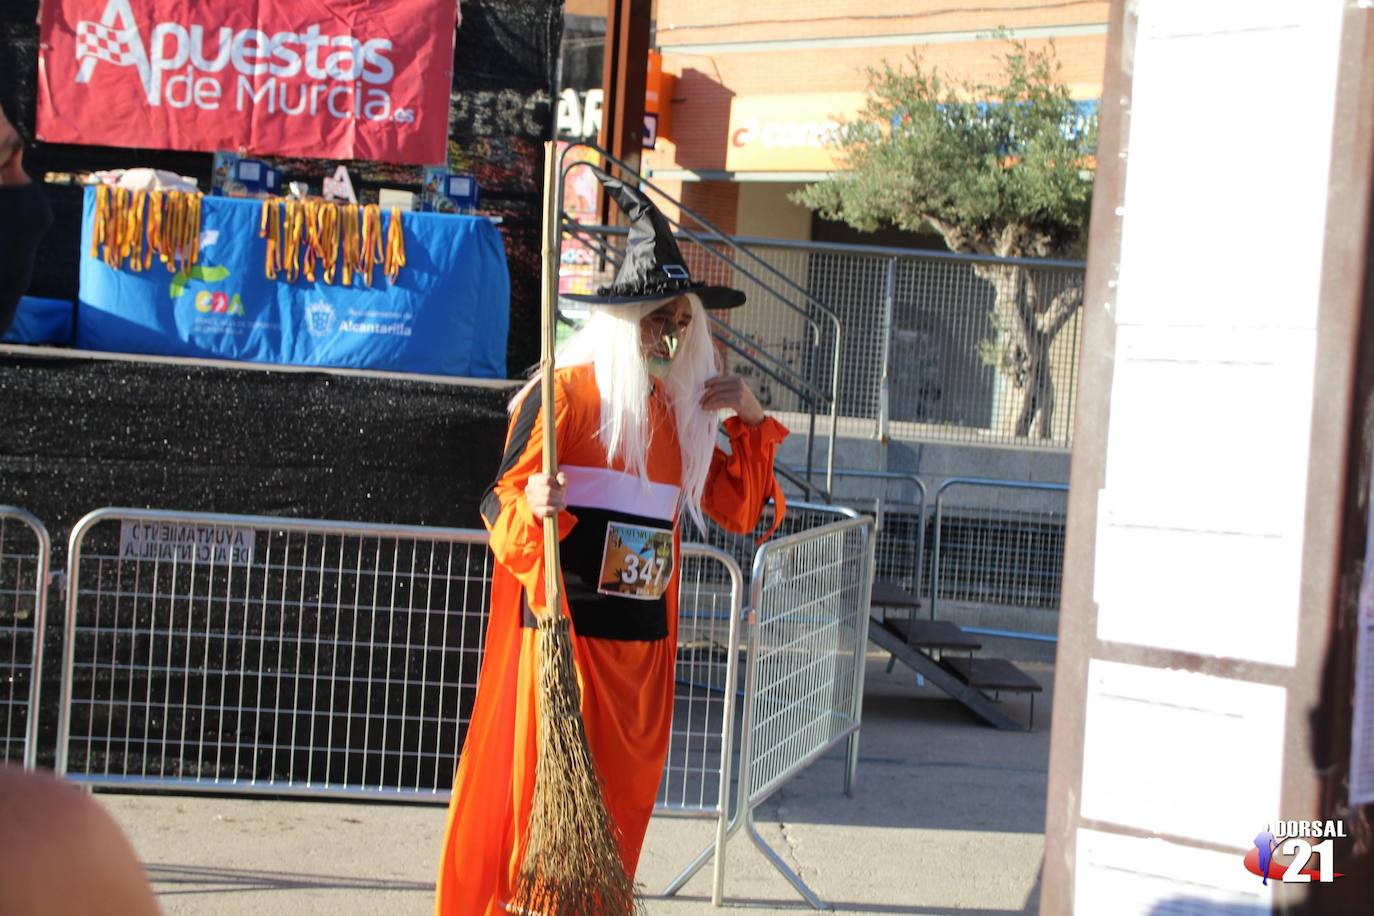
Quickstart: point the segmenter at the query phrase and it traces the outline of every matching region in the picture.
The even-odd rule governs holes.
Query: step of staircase
[[[982,645],[979,639],[949,621],[922,619],[889,618],[884,622],[899,634],[907,644],[924,649],[934,649],[972,652],[981,649]]]
[[[1004,712],[1001,705],[990,698],[980,689],[965,682],[950,669],[930,655],[928,649],[909,645],[905,634],[897,629],[896,624],[905,621],[883,620],[873,616],[868,631],[870,641],[890,653],[908,667],[925,678],[927,682],[963,705],[994,727],[1009,730],[1026,730],[1027,726],[1015,721]]]
[[[1001,658],[955,656],[942,659],[941,664],[970,686],[986,691],[1001,691],[1017,693],[1038,693],[1043,691],[1043,686],[1011,662]]]
[[[875,580],[872,584],[871,589],[870,606],[877,608],[918,609],[922,606],[921,602],[902,586],[896,582],[884,580]]]

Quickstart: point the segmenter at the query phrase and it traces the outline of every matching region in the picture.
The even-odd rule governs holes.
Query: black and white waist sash
[[[666,593],[675,573],[678,559],[673,533],[681,489],[673,485],[643,481],[639,476],[605,468],[563,465],[559,470],[568,477],[567,506],[578,522],[561,544],[560,555],[566,593],[575,632],[580,636],[605,639],[647,641],[668,637]],[[534,626],[533,616],[526,605],[523,616],[523,625]]]

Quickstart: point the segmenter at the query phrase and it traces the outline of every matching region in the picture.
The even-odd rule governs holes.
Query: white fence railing
[[[120,509],[101,509],[77,523],[70,537],[57,772],[90,785],[446,801],[478,677],[491,563],[484,531]]]
[[[16,762],[29,769],[35,766],[38,735],[38,714],[45,617],[51,548],[48,532],[41,522],[25,510],[0,505],[0,762]]]

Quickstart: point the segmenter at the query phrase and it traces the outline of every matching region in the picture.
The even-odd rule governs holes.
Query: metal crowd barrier
[[[722,550],[705,545],[683,543],[680,550],[681,566],[676,661],[676,696],[669,752],[655,812],[672,816],[718,816],[726,807],[731,776],[729,748],[733,748],[739,684],[743,591],[743,574],[733,559]],[[724,575],[725,585],[709,569],[716,565]]]
[[[935,494],[930,600],[931,619],[943,603],[977,606],[1008,615],[1014,624],[1004,627],[963,626],[964,630],[975,634],[1048,642],[1056,642],[1057,619],[1036,627],[1038,615],[1058,611],[1062,578],[1067,485],[979,478],[952,478],[942,482]],[[988,490],[1020,493],[1020,498],[990,497]],[[964,493],[962,505],[951,495]]]
[[[73,528],[70,545],[56,772],[91,786],[447,802],[480,667],[491,567],[485,531],[108,508],[90,513]],[[861,703],[874,521],[834,507],[798,505],[788,512],[787,533],[760,546],[752,559],[751,607],[746,619],[741,566],[719,546],[683,543],[674,718],[656,814],[716,819],[716,839],[665,892],[677,891],[718,849],[712,895],[723,900],[726,843],[741,825],[811,903],[820,903],[753,829],[753,809],[804,767],[842,739],[850,742],[844,789],[852,793]]]
[[[916,473],[848,468],[834,468],[833,475],[837,480],[848,479],[879,481],[878,496],[858,500],[840,496],[833,496],[833,501],[859,513],[872,514],[875,520],[875,579],[898,583],[915,597],[922,594],[925,547],[925,519],[928,502],[927,485]],[[886,489],[893,484],[911,487],[914,500],[891,499]],[[794,476],[800,469],[786,468]]]
[[[57,772],[74,781],[97,786],[446,801],[473,698],[483,639],[490,564],[484,531],[109,508],[92,512],[75,525],[70,541]]]
[[[669,750],[655,811],[656,815],[716,819],[717,842],[723,847],[730,809],[733,770],[736,765],[737,732],[742,684],[743,575],[738,564],[724,551],[705,544],[681,544],[682,573],[680,583],[676,665],[676,694]]]
[[[690,517],[683,520],[683,540],[701,543],[723,550],[743,569],[751,569],[761,536],[771,528],[774,517],[773,505],[769,504],[753,532],[746,534],[731,532],[708,520],[708,531],[700,531]],[[840,519],[859,518],[860,512],[845,506],[789,500],[781,523],[770,537],[776,539],[825,525]]]
[[[25,510],[9,506],[0,506],[0,762],[16,762],[28,769],[35,767],[43,642],[51,549],[49,533],[41,522]]]
[[[714,856],[713,903],[719,907],[723,900],[728,838],[744,826],[755,844],[812,906],[823,910],[824,904],[758,833],[753,811],[800,771],[842,741],[848,742],[844,789],[852,795],[857,766],[873,551],[873,519],[849,518],[768,541],[757,550],[752,567],[751,596],[736,805],[727,822],[723,804],[716,838],[663,892],[674,894]]]

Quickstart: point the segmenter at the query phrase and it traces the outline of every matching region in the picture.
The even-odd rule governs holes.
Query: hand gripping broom
[[[580,696],[567,618],[561,613],[559,549],[557,517],[543,520],[546,603],[537,620],[538,744],[534,791],[522,864],[513,889],[509,910],[535,916],[625,916],[638,911],[632,878],[626,874],[580,712]],[[557,254],[560,229],[557,152],[555,143],[546,143],[542,259],[541,391],[543,418],[543,473],[557,474],[554,416],[554,343],[556,330]]]

